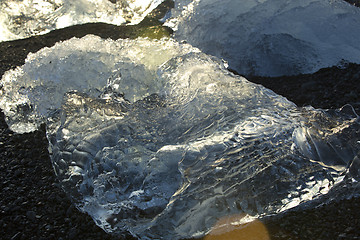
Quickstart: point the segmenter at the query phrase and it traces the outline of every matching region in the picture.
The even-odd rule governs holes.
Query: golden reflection
[[[256,219],[246,223],[242,223],[244,219],[244,215],[234,215],[232,216],[227,216],[220,219],[212,229],[210,233],[206,236],[205,236],[204,240],[270,240],[269,234],[264,224],[260,221]]]

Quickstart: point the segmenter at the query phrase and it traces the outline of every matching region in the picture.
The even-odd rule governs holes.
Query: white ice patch
[[[324,111],[309,109],[300,110],[288,100],[261,86],[252,83],[227,71],[222,61],[203,53],[187,44],[181,44],[169,39],[155,40],[140,39],[111,41],[92,36],[72,39],[29,55],[24,66],[7,72],[1,80],[0,106],[3,110],[10,128],[19,132],[35,130],[41,123],[46,123],[52,162],[57,175],[79,209],[90,214],[98,225],[108,232],[129,232],[141,239],[182,239],[201,236],[208,232],[221,217],[237,214],[243,214],[254,217],[277,213],[323,195],[344,179],[359,179],[359,158],[355,155],[360,151],[358,131],[359,127],[358,116],[340,113],[328,114]]]
[[[266,0],[262,1],[254,0],[193,0],[181,1],[175,0],[175,7],[172,11],[172,17],[166,24],[176,30],[174,34],[176,39],[185,41],[200,49],[204,52],[227,60],[231,68],[244,75],[258,75],[269,76],[292,75],[303,73],[312,73],[322,68],[336,65],[344,61],[360,63],[360,45],[358,39],[360,39],[360,9],[349,4],[342,0]]]
[[[157,80],[156,68],[160,65],[178,54],[187,52],[192,48],[188,45],[178,45],[172,40],[151,42],[142,38],[136,41],[124,40],[119,41],[103,40],[99,37],[89,35],[81,39],[74,39],[57,44],[51,48],[43,48],[35,54],[29,54],[24,65],[4,74],[0,83],[2,95],[0,99],[0,106],[8,117],[7,123],[12,130],[18,132],[32,132],[52,114],[60,109],[64,93],[71,91],[78,91],[96,97],[102,94],[107,87],[119,94],[124,94],[125,98],[131,101],[140,99],[153,93],[157,93],[161,84]],[[156,45],[163,48],[156,49]],[[71,104],[76,105],[76,101]]]
[[[5,41],[29,37],[34,35],[43,34],[55,29],[63,28],[74,25],[95,22],[101,22],[118,25],[125,24],[138,24],[143,18],[160,4],[163,0],[123,0],[119,1],[99,0],[25,0],[21,1],[15,0],[4,0],[0,2],[0,41]]]

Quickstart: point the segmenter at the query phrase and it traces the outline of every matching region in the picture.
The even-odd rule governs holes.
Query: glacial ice
[[[55,29],[63,28],[73,25],[94,22],[101,22],[118,25],[123,24],[137,24],[149,13],[159,5],[164,0],[123,0],[119,1],[101,0],[78,0],[74,1],[70,0],[25,0],[21,1],[15,0],[2,0],[0,3],[0,41],[5,41],[29,37],[34,35],[43,34]]]
[[[6,72],[0,83],[0,106],[3,110],[10,128],[18,132],[34,131],[41,123],[46,123],[52,162],[57,176],[79,209],[90,214],[96,223],[106,231],[121,233],[128,232],[140,239],[179,239],[205,235],[220,217],[236,214],[245,214],[250,217],[259,217],[277,213],[322,196],[339,184],[349,181],[357,182],[360,178],[359,165],[359,118],[348,105],[341,110],[333,112],[308,108],[299,108],[285,98],[228,71],[221,60],[203,53],[192,46],[169,39],[155,40],[142,39],[130,40],[104,40],[90,35],[80,39],[74,38],[29,55],[24,66]]]
[[[360,39],[360,9],[341,0],[244,0],[240,1],[236,0],[175,0],[175,7],[172,11],[172,18],[165,24],[176,30],[174,34],[176,39],[183,40],[207,53],[228,61],[230,67],[241,74],[248,75],[276,76],[287,75],[294,75],[302,73],[313,73],[321,68],[333,66],[346,62],[360,63],[360,45],[358,39]]]

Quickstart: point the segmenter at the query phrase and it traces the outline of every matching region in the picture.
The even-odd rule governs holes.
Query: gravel
[[[300,107],[310,105],[316,108],[332,109],[339,108],[347,104],[351,104],[359,114],[360,112],[360,102],[359,100],[360,86],[359,82],[360,78],[360,65],[349,63],[348,64],[322,69],[313,74],[306,74],[294,76],[287,76],[270,78],[247,76],[250,81],[261,84],[266,87],[287,98],[295,103]]]

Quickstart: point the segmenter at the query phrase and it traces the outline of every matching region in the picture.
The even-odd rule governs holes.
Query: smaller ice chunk
[[[172,18],[168,20],[166,24],[175,30],[174,37],[180,41],[184,40],[208,54],[214,55],[229,62],[229,67],[241,74],[248,75],[274,76],[287,75],[294,75],[302,73],[312,73],[322,68],[336,65],[343,61],[360,63],[360,46],[358,40],[360,36],[360,9],[349,4],[342,0],[296,0],[292,1],[282,0],[245,0],[241,1],[233,0],[193,0],[181,1],[175,0],[175,7],[172,11]]]
[[[103,22],[117,25],[126,24],[137,24],[149,13],[159,5],[164,0],[123,0],[119,1],[101,0],[78,0],[74,1],[70,0],[25,0],[21,1],[13,0],[2,0],[0,3],[0,41],[5,41],[28,37],[39,34],[43,34],[55,29],[67,27],[72,25],[96,22]]]

